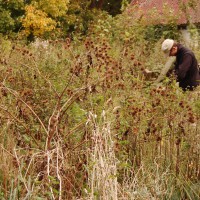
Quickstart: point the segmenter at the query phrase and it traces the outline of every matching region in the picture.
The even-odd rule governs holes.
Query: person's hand
[[[155,79],[158,75],[158,73],[154,71],[151,71],[147,69],[144,69],[143,71],[143,75],[144,75],[146,80],[150,80]]]

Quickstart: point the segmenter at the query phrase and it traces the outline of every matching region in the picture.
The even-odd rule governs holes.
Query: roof
[[[154,17],[154,23],[160,24],[167,23],[167,19],[169,16],[169,14],[172,18],[174,16],[177,20],[178,25],[183,25],[189,23],[189,22],[195,24],[200,24],[200,0],[138,0],[134,0],[131,2],[131,6],[135,6],[136,7],[137,17],[141,17],[142,16],[149,20],[150,18],[153,19]]]

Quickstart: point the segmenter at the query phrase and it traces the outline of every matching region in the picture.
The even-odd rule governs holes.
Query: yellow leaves
[[[49,32],[55,29],[56,23],[53,19],[49,18],[46,13],[40,10],[35,8],[34,6],[30,5],[29,5],[25,7],[25,16],[22,21],[22,24],[25,29],[25,33],[27,36],[31,34],[32,34],[35,36],[41,36],[45,34],[43,33]]]
[[[65,15],[67,10],[68,10],[68,8],[69,0],[37,0],[38,4],[38,7],[45,12],[51,16],[55,18],[55,17],[59,17]]]
[[[56,21],[54,20],[56,17],[60,17],[65,15],[67,11],[69,2],[69,0],[34,0],[36,1],[32,1],[31,5],[27,5],[25,8],[25,16],[22,21],[22,24],[25,30],[24,31],[27,36],[31,34],[34,36],[41,36],[48,32],[50,32],[56,28]]]

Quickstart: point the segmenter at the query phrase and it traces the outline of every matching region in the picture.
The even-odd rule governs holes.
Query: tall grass
[[[118,162],[115,154],[113,134],[112,136],[111,132],[109,122],[106,121],[106,115],[104,111],[101,117],[102,119],[101,124],[98,124],[95,114],[89,113],[88,126],[90,126],[92,132],[91,135],[91,145],[87,155],[88,159],[88,186],[89,190],[86,190],[86,193],[89,193],[87,197],[89,199],[101,198],[106,200],[109,199],[118,199],[118,193],[117,170],[117,164]]]
[[[144,71],[145,67],[149,66],[149,58],[156,67],[164,64],[163,56],[156,60],[147,49],[142,49],[146,44],[144,40],[136,41],[117,40],[117,44],[108,38],[91,36],[81,42],[68,40],[41,42],[27,45],[19,42],[11,42],[7,40],[1,39],[0,55],[1,55],[0,74],[0,97],[1,102],[0,111],[1,130],[0,135],[0,154],[1,158],[0,171],[0,199],[109,199],[118,200],[125,199],[199,199],[199,194],[199,136],[199,116],[200,106],[198,89],[193,92],[182,92],[176,85],[172,77],[165,80],[162,86],[156,87],[151,85],[153,77],[146,77]],[[158,51],[160,40],[154,50]]]

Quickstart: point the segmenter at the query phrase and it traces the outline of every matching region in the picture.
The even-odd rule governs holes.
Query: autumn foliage
[[[28,36],[31,34],[33,34],[35,36],[43,36],[44,34],[44,33],[52,31],[54,29],[55,29],[56,22],[47,16],[47,14],[41,10],[37,10],[35,7],[30,5],[25,7],[25,17],[22,21],[22,24],[25,29],[24,31],[27,36]]]

